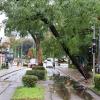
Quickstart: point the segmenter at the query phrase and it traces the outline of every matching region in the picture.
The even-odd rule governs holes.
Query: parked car
[[[30,69],[31,68],[39,64],[37,64],[37,59],[33,58],[31,58],[29,64]]]
[[[46,64],[47,60],[46,59],[43,63],[43,67],[47,68],[46,67]]]
[[[44,64],[44,67],[49,68],[53,68],[53,58],[47,58],[44,62],[43,66]]]
[[[46,68],[53,68],[53,62],[49,60],[47,60],[46,64]]]

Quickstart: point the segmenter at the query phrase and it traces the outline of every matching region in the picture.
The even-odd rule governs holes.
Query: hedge
[[[96,87],[99,91],[100,89],[100,74],[96,74],[94,79],[95,83],[95,89]]]
[[[4,63],[1,65],[1,69],[8,69],[9,65],[8,67],[8,63]]]
[[[25,75],[22,77],[22,81],[25,87],[35,87],[35,85],[38,79],[38,77],[33,75]]]
[[[27,70],[26,73],[26,75],[33,75],[37,76],[39,80],[44,80],[45,78],[45,70]]]
[[[24,66],[28,67],[28,64],[27,63],[23,63],[23,67]]]
[[[32,70],[45,70],[45,68],[41,66],[35,66],[37,67],[32,67]]]

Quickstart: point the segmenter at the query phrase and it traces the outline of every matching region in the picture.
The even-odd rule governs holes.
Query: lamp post
[[[92,47],[93,45],[92,49],[93,59],[93,85],[94,83],[95,71],[95,58],[96,48],[96,44],[95,31],[95,24],[92,29],[93,29],[93,43]]]
[[[99,44],[98,49],[99,47],[98,52],[98,66],[100,69],[100,26],[99,28]]]
[[[22,40],[21,43],[22,41],[21,46],[21,67],[23,64],[23,58],[22,60],[23,52],[23,38]]]
[[[0,52],[1,50],[0,59],[0,64],[2,64],[2,46],[1,48]],[[0,39],[0,46],[1,44],[2,36]]]

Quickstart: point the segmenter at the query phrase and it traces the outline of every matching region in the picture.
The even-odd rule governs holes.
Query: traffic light
[[[92,47],[89,47],[89,53],[92,53]]]
[[[96,39],[91,40],[93,41],[92,48],[92,53],[96,53]]]
[[[87,57],[88,63],[91,67],[93,59],[92,58],[92,47],[89,47],[88,50],[88,56]]]
[[[96,45],[97,44],[93,43],[92,52],[95,53],[96,53]]]

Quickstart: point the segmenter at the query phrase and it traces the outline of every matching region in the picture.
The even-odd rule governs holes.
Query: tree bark
[[[66,47],[65,43],[58,40],[66,54],[67,55],[68,55],[72,62],[77,68],[82,75],[83,75],[85,79],[88,79],[89,77],[88,73],[84,70],[83,66],[79,63],[75,57],[70,54],[68,47]],[[41,18],[41,22],[42,20],[45,24],[50,25],[47,27],[49,27],[52,33],[55,37],[56,39],[60,38],[60,35],[53,24],[49,24],[48,19],[42,16]]]
[[[40,46],[40,40],[39,36],[32,34],[31,35],[33,38],[35,42],[36,46],[36,54],[38,61],[38,65],[40,65],[41,67],[42,63],[42,50]]]
[[[42,50],[40,46],[40,39],[37,35],[36,38],[36,49],[37,53],[38,65],[42,66],[40,65],[42,65]]]

